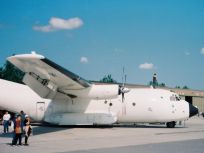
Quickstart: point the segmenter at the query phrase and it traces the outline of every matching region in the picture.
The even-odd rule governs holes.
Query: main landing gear
[[[176,124],[176,122],[174,121],[170,122],[167,122],[166,124],[167,128],[174,128]]]

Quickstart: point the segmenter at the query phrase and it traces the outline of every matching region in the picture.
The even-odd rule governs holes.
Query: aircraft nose
[[[189,117],[191,117],[197,114],[198,114],[198,108],[197,108],[191,104],[189,102]]]

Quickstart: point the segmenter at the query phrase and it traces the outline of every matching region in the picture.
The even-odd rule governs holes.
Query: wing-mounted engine
[[[119,86],[117,85],[92,85],[90,90],[87,95],[89,95],[87,96],[91,98],[102,99],[107,99],[116,98],[118,96],[118,92]]]
[[[74,96],[83,98],[98,99],[109,99],[116,98],[118,95],[119,86],[117,85],[97,85],[93,84],[89,87],[84,89],[78,90],[71,90],[61,89],[59,88],[58,90],[59,92],[62,91],[62,93],[65,93],[69,95],[76,95]]]

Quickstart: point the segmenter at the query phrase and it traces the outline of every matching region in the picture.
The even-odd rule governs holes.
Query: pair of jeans
[[[3,123],[4,127],[4,133],[9,132],[9,121],[5,120],[4,121]]]

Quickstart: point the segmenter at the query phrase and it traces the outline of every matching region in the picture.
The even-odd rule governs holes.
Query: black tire
[[[174,128],[176,124],[176,122],[174,121],[170,122],[167,122],[166,124],[167,128]]]

